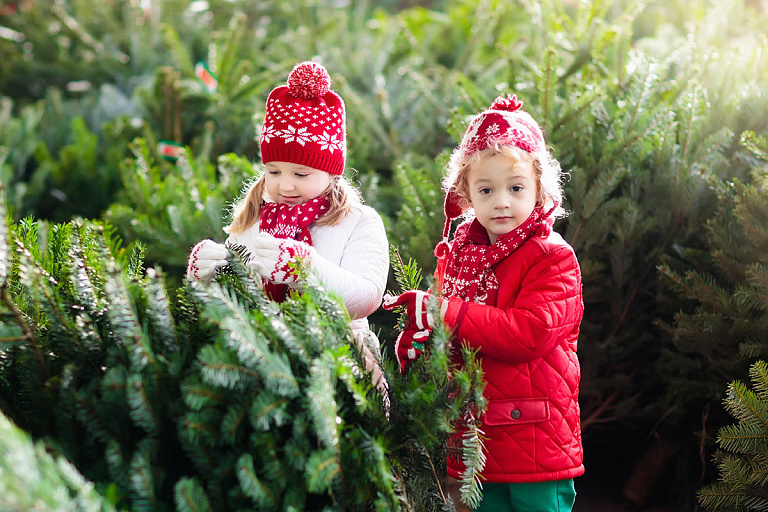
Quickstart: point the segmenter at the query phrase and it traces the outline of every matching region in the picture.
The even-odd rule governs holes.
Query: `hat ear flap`
[[[450,190],[446,195],[444,206],[444,211],[447,218],[451,219],[455,219],[463,214],[462,204],[464,200],[460,195],[453,190]]]
[[[450,230],[450,225],[452,220],[459,217],[463,214],[462,204],[465,200],[453,190],[448,190],[444,203],[444,211],[446,218],[446,222],[444,227],[443,236],[444,238],[448,237]]]

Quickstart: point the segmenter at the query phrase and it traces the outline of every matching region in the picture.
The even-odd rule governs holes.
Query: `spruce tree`
[[[439,483],[444,470],[445,442],[455,423],[482,411],[482,374],[468,352],[466,370],[449,372],[448,331],[437,329],[431,353],[402,376],[387,359],[381,361],[389,386],[389,406],[372,384],[351,334],[348,315],[338,301],[309,277],[304,292],[279,305],[268,300],[236,252],[230,255],[230,266],[211,284],[193,283],[180,288],[174,301],[168,296],[162,273],[153,268],[144,270],[141,245],[126,251],[107,224],[79,221],[53,226],[27,220],[15,225],[3,223],[0,232],[0,334],[3,343],[0,358],[0,408],[15,423],[67,459],[102,491],[111,487],[117,506],[138,510],[437,510],[447,505]],[[465,495],[479,500],[477,474],[481,468],[476,435],[468,438],[465,455],[469,465]]]
[[[743,158],[754,166],[750,181],[713,179],[711,183],[719,198],[719,208],[703,229],[707,242],[704,249],[687,249],[681,259],[669,261],[661,267],[664,283],[685,300],[671,323],[666,325],[669,342],[659,361],[659,368],[667,386],[663,399],[665,404],[678,404],[675,417],[699,422],[701,450],[708,450],[709,432],[725,422],[724,413],[717,405],[723,398],[723,383],[747,377],[750,365],[768,354],[765,343],[768,323],[768,258],[768,203],[766,199],[768,160],[768,144],[765,139],[748,132],[741,137],[744,150]]]
[[[108,219],[130,243],[143,238],[149,263],[162,263],[168,281],[181,274],[186,247],[203,237],[221,236],[222,204],[235,197],[215,156],[235,151],[255,161],[258,108],[270,88],[284,80],[297,55],[316,56],[337,72],[333,83],[347,100],[351,167],[357,168],[367,202],[385,214],[390,238],[429,273],[434,262],[431,251],[439,236],[441,152],[457,143],[468,116],[487,106],[498,93],[516,92],[544,128],[548,141],[570,175],[565,184],[569,217],[555,226],[577,250],[584,276],[586,313],[579,350],[582,367],[581,401],[585,442],[597,450],[625,442],[634,448],[651,432],[674,437],[701,430],[702,416],[718,424],[703,402],[720,399],[721,384],[745,372],[756,351],[737,364],[735,345],[757,345],[735,335],[748,329],[738,314],[762,314],[730,303],[741,271],[716,269],[704,222],[720,205],[726,218],[729,191],[747,191],[756,157],[738,148],[741,132],[767,133],[765,81],[768,59],[763,34],[767,15],[752,2],[567,2],[442,2],[437,10],[420,7],[389,13],[368,2],[263,2],[211,0],[207,12],[184,0],[144,3],[64,0],[54,9],[39,9],[39,2],[19,2],[19,12],[5,18],[0,44],[0,180],[16,220],[34,213],[35,205],[56,206],[49,185],[71,195],[73,183],[84,183],[96,192],[111,190],[87,179],[98,173],[114,173],[100,183],[113,183],[128,142],[141,135],[155,163],[125,167],[126,189],[140,184],[161,201],[146,206],[133,190],[120,196]],[[693,267],[710,288],[687,295],[669,294],[657,279],[659,262],[680,277]],[[161,138],[184,143],[189,164],[167,165],[156,155]],[[709,318],[674,320],[674,311],[689,313],[718,295],[729,308],[725,316],[706,305]],[[208,92],[194,76],[194,65],[201,59],[220,77],[217,92]],[[9,337],[29,339],[16,321],[2,324]],[[27,221],[19,225],[47,236],[53,230]],[[739,243],[740,235],[725,231],[717,243]],[[666,379],[677,392],[657,400]],[[94,134],[98,134],[97,156],[87,154]],[[75,139],[70,121],[86,120]],[[65,207],[86,206],[79,213],[101,209],[70,201]],[[721,191],[717,178],[736,184]],[[8,295],[16,299],[17,284],[9,284]],[[13,400],[29,408],[29,396]],[[665,338],[666,325],[679,332]],[[179,299],[171,292],[172,312]]]

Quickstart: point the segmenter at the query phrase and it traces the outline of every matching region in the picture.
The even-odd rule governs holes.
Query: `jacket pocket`
[[[546,398],[523,398],[521,399],[497,400],[490,400],[483,421],[484,425],[493,426],[527,424],[547,421],[550,416],[549,400]]]

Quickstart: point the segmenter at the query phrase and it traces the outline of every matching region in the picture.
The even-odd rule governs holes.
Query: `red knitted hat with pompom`
[[[496,144],[515,146],[531,153],[536,153],[545,148],[543,132],[536,121],[526,112],[521,110],[523,103],[514,95],[505,97],[501,96],[496,98],[489,108],[477,115],[470,123],[457,150],[465,160],[474,153]],[[462,215],[461,198],[457,193],[451,191],[446,196],[444,203],[444,211],[446,218],[443,235],[445,239],[448,236],[452,220]]]
[[[261,130],[260,143],[262,162],[282,161],[304,165],[338,175],[343,173],[346,154],[345,107],[342,98],[330,89],[331,79],[326,69],[318,63],[307,61],[296,65],[289,75],[286,85],[275,88],[267,98],[265,119]]]

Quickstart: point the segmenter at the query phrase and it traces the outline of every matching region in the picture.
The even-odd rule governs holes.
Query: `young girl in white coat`
[[[189,279],[207,280],[226,264],[228,247],[242,246],[247,254],[248,265],[262,277],[264,288],[272,300],[283,301],[289,289],[301,290],[302,282],[291,262],[298,260],[328,289],[341,297],[352,321],[352,329],[374,373],[374,381],[381,389],[383,382],[369,350],[379,350],[378,339],[369,329],[367,317],[379,307],[385,289],[389,267],[388,243],[383,222],[375,210],[362,204],[360,194],[343,176],[346,154],[345,109],[343,99],[330,89],[330,76],[322,65],[312,62],[301,62],[290,72],[286,85],[275,88],[267,98],[265,119],[261,130],[260,147],[264,172],[250,187],[234,208],[232,223],[225,229],[229,235],[224,245],[204,239],[191,250],[187,273]]]

